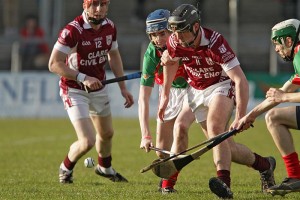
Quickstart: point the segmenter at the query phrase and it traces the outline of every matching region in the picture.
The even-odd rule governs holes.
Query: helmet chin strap
[[[90,17],[89,17],[88,13],[90,12],[86,11],[85,12],[85,13],[89,22],[95,25],[97,25],[101,24],[104,20],[104,18],[102,18],[98,20],[96,18]]]
[[[192,29],[192,32],[194,36],[194,38],[191,42],[187,43],[185,42],[187,47],[192,47],[193,46],[196,39],[199,33],[200,29],[200,26],[199,28],[195,33]]]

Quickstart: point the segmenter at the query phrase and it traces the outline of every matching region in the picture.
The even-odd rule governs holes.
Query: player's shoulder
[[[223,35],[218,32],[214,30],[202,27],[203,32],[205,37],[209,42],[208,48],[214,48],[212,47],[217,46],[223,43],[225,40],[223,36]]]
[[[77,33],[82,34],[84,29],[83,24],[84,24],[84,20],[82,16],[83,15],[76,17],[73,21],[69,22],[65,28],[72,32],[79,32]]]
[[[157,55],[159,54],[157,51],[157,50],[154,45],[150,42],[146,50],[144,55],[144,59],[149,60],[155,60],[160,58],[162,56]]]
[[[169,37],[167,42],[167,46],[172,47],[170,48],[176,49],[176,47],[178,44],[178,40],[175,34],[173,32]]]
[[[300,55],[300,42],[297,42],[299,43],[295,46],[294,50],[294,54],[297,55],[297,54]]]
[[[104,26],[109,26],[114,29],[116,28],[114,23],[111,19],[107,18],[106,17],[103,23]]]
[[[146,50],[147,55],[148,54],[152,54],[156,52],[156,49],[152,42],[150,42]]]

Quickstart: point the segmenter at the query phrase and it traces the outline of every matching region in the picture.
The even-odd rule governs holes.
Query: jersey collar
[[[209,44],[209,40],[205,37],[205,35],[204,31],[202,27],[200,27],[201,35],[201,39],[199,47],[200,46],[207,46]]]

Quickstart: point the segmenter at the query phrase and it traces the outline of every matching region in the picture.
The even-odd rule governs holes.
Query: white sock
[[[112,166],[108,168],[105,168],[99,165],[98,164],[98,168],[105,174],[110,174],[114,175],[117,173],[115,171],[112,167]]]

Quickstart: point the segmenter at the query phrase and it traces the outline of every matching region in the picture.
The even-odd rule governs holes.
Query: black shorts
[[[300,106],[296,106],[296,112],[297,126],[298,130],[300,130]]]

